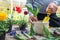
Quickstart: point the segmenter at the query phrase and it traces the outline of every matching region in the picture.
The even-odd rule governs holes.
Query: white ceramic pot
[[[35,33],[40,34],[44,34],[43,25],[47,28],[49,27],[49,22],[46,22],[44,23],[40,21],[37,22],[36,21],[33,28],[35,32]]]

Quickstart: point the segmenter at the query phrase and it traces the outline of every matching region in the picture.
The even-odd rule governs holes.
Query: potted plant
[[[5,40],[5,35],[8,30],[8,26],[7,19],[7,14],[4,12],[0,12],[0,40]]]
[[[12,30],[12,20],[8,18],[7,22],[8,24],[8,32],[6,33],[10,33]]]
[[[25,29],[27,26],[27,22],[25,20],[21,20],[17,23],[19,23],[19,26],[20,30],[25,30]]]
[[[20,18],[21,19],[17,20],[17,24],[19,25],[20,30],[25,30],[25,29],[27,25],[27,20],[25,20],[26,17],[28,13],[28,11],[24,10],[26,11],[22,11],[22,8],[18,6],[17,7],[16,5],[15,10],[18,14]]]
[[[11,14],[11,11],[8,7],[6,10],[6,13],[9,13],[6,15],[8,15],[7,19],[8,29],[7,33],[10,33],[12,30],[12,18],[13,18]]]

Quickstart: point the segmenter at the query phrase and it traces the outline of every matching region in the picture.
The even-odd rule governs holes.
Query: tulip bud
[[[24,11],[24,14],[27,15],[28,13],[28,11]]]

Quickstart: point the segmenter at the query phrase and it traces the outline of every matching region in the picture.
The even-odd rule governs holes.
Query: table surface
[[[5,40],[18,40],[16,39],[12,36],[8,35],[10,34],[8,33],[7,32]],[[16,32],[21,35],[22,35],[23,38],[27,39],[27,37],[26,37],[22,34],[21,34],[19,29],[16,29]],[[38,35],[34,36],[38,39],[36,40],[41,40],[45,37],[40,36],[36,36]],[[12,28],[12,30],[13,30],[19,26],[14,25]]]
[[[17,25],[13,25],[12,30],[16,30],[17,33],[21,35],[22,35],[22,37],[26,39],[26,37],[25,36],[21,34],[19,29],[16,29],[19,27]],[[14,37],[9,35],[9,33],[7,33],[6,36],[5,40],[16,40]]]
[[[5,40],[18,40],[16,39],[12,36],[11,36],[8,34],[6,34],[6,36]],[[36,40],[41,40],[45,38],[41,36],[34,36],[38,39]],[[22,35],[24,39],[25,37],[26,39],[26,37]]]
[[[27,37],[20,33],[20,29],[19,31],[18,26],[14,25],[12,28],[12,30],[16,30],[17,33],[21,35],[22,35],[23,38],[27,39]],[[12,36],[8,35],[10,34],[8,33],[7,32],[5,40],[18,40],[16,39]],[[46,38],[44,37],[39,35],[35,35],[35,38],[36,36],[37,40],[41,40]],[[53,28],[52,27],[52,29],[53,29]],[[54,28],[54,30],[55,30],[55,29]]]

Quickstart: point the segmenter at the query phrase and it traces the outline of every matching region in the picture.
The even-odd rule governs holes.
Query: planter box
[[[4,33],[0,36],[0,40],[5,40],[5,35],[6,35],[5,31],[0,31],[1,32],[2,32]]]
[[[33,26],[35,26],[33,28],[35,32],[35,33],[40,34],[44,35],[42,34],[44,34],[43,25],[47,28],[49,27],[49,22],[44,23],[40,21],[36,22],[35,21]]]

